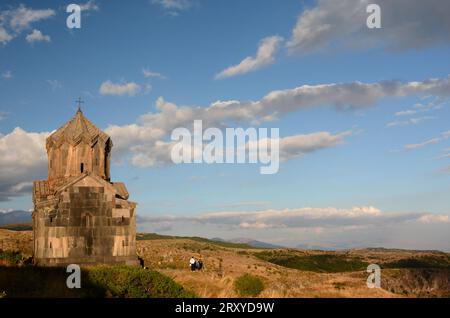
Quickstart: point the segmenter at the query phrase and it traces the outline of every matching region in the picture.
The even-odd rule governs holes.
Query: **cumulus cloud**
[[[46,35],[43,34],[40,30],[34,29],[33,30],[30,34],[29,33],[26,37],[26,41],[29,43],[40,42],[50,42],[51,40],[50,36]]]
[[[265,210],[253,212],[242,212],[234,214],[228,212],[213,216],[207,214],[189,218],[183,217],[144,217],[140,216],[137,223],[138,231],[153,232],[163,227],[170,229],[167,234],[174,235],[212,237],[220,237],[226,239],[232,239],[238,237],[244,237],[263,241],[278,245],[291,247],[321,249],[340,249],[374,247],[417,249],[435,249],[450,251],[450,224],[447,220],[447,215],[413,212],[394,213],[379,210],[370,206],[344,209],[332,207],[324,208],[299,208],[275,210]]]
[[[301,110],[320,107],[333,106],[337,109],[358,109],[373,105],[384,98],[401,97],[425,94],[446,97],[450,94],[450,78],[432,79],[414,82],[389,81],[370,83],[357,82],[310,85],[305,85],[294,88],[270,92],[258,101],[241,101],[237,100],[217,101],[205,107],[199,106],[181,106],[168,102],[161,97],[156,100],[156,112],[149,112],[142,115],[136,123],[121,126],[112,125],[107,128],[107,132],[115,139],[115,158],[120,157],[124,154],[131,152],[133,163],[146,166],[169,159],[167,152],[173,146],[168,140],[172,130],[178,127],[190,128],[194,120],[202,120],[204,128],[209,127],[223,127],[248,124],[255,125],[274,120],[289,113]],[[297,135],[296,139],[292,138],[284,140],[284,158],[290,158],[295,154],[300,155],[305,153],[305,148],[301,149],[297,148],[288,150],[291,145],[295,142],[303,139]],[[315,135],[316,140],[326,139],[324,134],[328,133],[331,140],[343,140],[344,135],[332,136],[330,132],[325,132],[319,135]]]
[[[14,9],[6,10],[0,12],[0,42],[5,44],[20,34],[25,30],[29,29],[35,23],[39,21],[47,19],[52,17],[56,14],[54,10],[50,9],[36,9],[29,8],[23,5],[21,5]]]
[[[331,132],[318,132],[314,133],[289,136],[279,139],[279,152],[281,161],[287,161],[319,150],[336,146],[343,143],[346,137],[352,135],[351,130],[333,135]],[[133,154],[131,161],[133,165],[141,167],[170,164],[172,163],[171,154],[172,149],[176,142],[170,141],[167,142],[159,140],[152,143],[152,139],[148,139],[141,139],[139,144],[134,145],[129,148]],[[120,135],[116,135],[115,140],[119,139],[120,142],[118,151],[124,153],[125,149],[121,148],[126,144],[128,146],[137,140],[126,139],[126,142],[122,141]],[[202,148],[196,148],[191,144],[192,161],[197,153],[202,153]],[[268,150],[271,151],[270,144],[266,138],[253,141],[256,143],[268,144]],[[226,153],[230,152],[235,154],[240,149],[225,149]],[[250,141],[245,144],[246,149],[258,149],[249,147]],[[107,130],[111,135],[115,134],[115,130]],[[219,156],[224,156],[223,151],[218,150]],[[135,131],[136,127],[133,126],[128,128]],[[138,134],[136,137],[139,138]]]
[[[188,222],[200,224],[227,226],[230,230],[238,228],[245,229],[267,229],[308,228],[322,228],[384,226],[408,222],[433,223],[449,223],[449,217],[445,215],[412,212],[406,213],[394,213],[390,212],[386,213],[372,206],[359,206],[361,207],[343,208],[330,207],[322,208],[306,207],[302,208],[282,209],[281,210],[271,209],[255,211],[232,211],[214,212],[192,217],[181,217],[169,216],[147,217],[141,218],[141,223],[167,223]]]
[[[304,134],[285,137],[280,139],[280,161],[286,161],[298,157],[302,156],[308,153],[313,152],[317,150],[336,146],[343,143],[346,137],[352,135],[352,131],[347,131],[339,133],[334,135],[329,132],[324,131],[308,134]]]
[[[47,19],[55,15],[55,11],[51,9],[36,10],[28,8],[27,9],[24,5],[20,5],[17,9],[10,11],[5,12],[6,15],[10,14],[10,22],[9,20],[10,25],[13,29],[17,29],[19,30],[29,28],[32,23],[42,20]]]
[[[15,128],[11,133],[4,135],[0,135],[0,168],[0,201],[4,201],[14,196],[21,195],[25,193],[29,193],[31,189],[31,181],[45,177],[47,165],[47,158],[45,150],[45,139],[50,134],[46,132],[38,133],[27,132],[20,128]]]
[[[427,214],[420,217],[419,220],[424,223],[450,223],[450,220],[448,215],[441,215]]]
[[[101,95],[114,95],[121,96],[125,95],[132,96],[136,95],[139,91],[141,87],[137,83],[133,82],[118,83],[114,83],[109,80],[104,82],[103,82],[100,87],[99,92]]]
[[[303,11],[298,18],[290,39],[287,44],[289,52],[293,54],[308,54],[313,52],[337,49],[354,48],[365,49],[375,47],[397,50],[423,48],[437,45],[450,43],[450,23],[448,17],[450,10],[450,2],[439,0],[424,1],[420,0],[380,0],[376,2],[381,8],[381,29],[369,29],[366,25],[366,20],[369,15],[366,11],[367,5],[374,2],[369,0],[343,0],[339,1],[327,0],[317,0],[312,7]]]
[[[169,138],[173,129],[179,127],[190,128],[194,120],[202,120],[204,129],[211,127],[221,128],[247,124],[257,125],[267,121],[272,121],[291,112],[318,107],[334,106],[337,110],[368,107],[384,98],[417,95],[448,97],[450,90],[449,78],[412,82],[391,81],[370,83],[353,82],[312,85],[304,85],[297,88],[273,91],[256,101],[241,101],[237,100],[217,101],[205,107],[199,106],[180,106],[166,101],[159,97],[156,102],[156,111],[144,114],[134,123],[126,125],[110,125],[105,131],[114,139],[113,160],[122,160],[130,154],[132,164],[145,167],[171,162],[170,151],[173,145]],[[309,134],[286,136],[280,140],[280,155],[283,160],[289,160],[320,149],[336,146],[344,142],[354,132],[348,131],[334,133],[323,131]],[[12,188],[20,183],[32,180],[29,175],[37,175],[44,170],[35,169],[29,174],[27,166],[23,168],[21,160],[10,160],[8,164],[1,164],[2,173],[0,177],[2,197],[7,197],[23,187]],[[34,154],[25,158],[43,158],[32,161],[45,168],[44,137],[46,133],[27,133],[19,128],[7,135],[2,135],[2,153],[13,154],[35,147],[26,147],[27,141],[5,142],[21,136],[30,143],[41,135],[41,156]],[[114,84],[107,80],[100,89],[103,94],[132,95],[141,87],[134,83]],[[17,173],[15,178],[9,178],[8,171]],[[445,132],[439,138],[449,138],[450,132]],[[413,149],[421,146],[408,146]],[[0,160],[5,160],[9,156],[5,156]]]
[[[278,36],[270,36],[272,37],[267,37],[262,40],[259,45],[256,56],[254,57],[249,56],[242,60],[239,64],[231,66],[225,69],[219,73],[214,77],[217,79],[221,79],[241,74],[244,74],[256,70],[273,63],[280,44],[284,40]]]
[[[213,212],[190,217],[182,216],[140,216],[137,225],[140,231],[156,231],[162,227],[170,227],[169,234],[190,236],[219,237],[230,239],[238,237],[245,237],[268,242],[279,245],[306,248],[327,248],[336,249],[362,247],[376,247],[422,249],[433,249],[450,250],[450,227],[449,216],[444,214],[434,214],[426,212],[392,212],[384,211],[372,206],[358,206],[349,208],[325,207],[305,207],[285,209],[265,209],[254,211],[245,210]]]

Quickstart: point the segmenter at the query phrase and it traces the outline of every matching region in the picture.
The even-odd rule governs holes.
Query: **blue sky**
[[[367,29],[365,1],[294,1],[212,1],[190,0],[96,1],[82,2],[82,29],[67,29],[66,1],[3,1],[0,5],[0,148],[3,153],[0,162],[0,209],[32,209],[29,181],[47,177],[43,141],[48,133],[64,124],[75,113],[77,97],[84,99],[83,112],[88,118],[111,135],[114,143],[112,175],[114,180],[125,182],[142,218],[139,229],[164,233],[229,237],[251,237],[293,246],[304,243],[335,247],[380,244],[388,246],[449,249],[450,181],[449,73],[450,69],[450,27],[448,21],[449,5],[444,0],[399,2],[379,1],[382,12],[382,29]],[[259,122],[259,127],[278,127],[281,137],[297,136],[289,157],[274,175],[259,175],[259,165],[218,164],[214,165],[172,165],[155,145],[156,139],[142,137],[156,126],[164,132],[157,140],[167,143],[171,129],[197,118],[187,117],[168,125],[165,120],[180,118],[163,109],[170,103],[177,109],[207,108],[217,101],[237,101],[235,112],[275,91],[296,94],[287,104],[268,103],[278,119]],[[232,126],[255,127],[247,117],[239,121],[223,116],[222,120]],[[288,213],[298,225],[291,227],[279,219]],[[231,66],[238,70],[223,79],[216,76]],[[309,84],[305,96],[292,90]],[[319,222],[303,227],[301,222],[313,218]],[[254,60],[253,67],[241,63],[247,56]],[[312,135],[319,132],[330,134],[318,141]],[[222,212],[220,220],[211,221],[211,213]],[[258,49],[265,44],[265,56],[258,58]],[[423,241],[417,240],[417,229],[423,232]],[[254,112],[255,120],[268,115]],[[158,115],[157,119],[148,119],[145,114]],[[333,85],[326,93],[322,84]],[[378,83],[386,83],[378,92]],[[312,145],[306,151],[304,142]],[[339,99],[340,107],[333,106]]]

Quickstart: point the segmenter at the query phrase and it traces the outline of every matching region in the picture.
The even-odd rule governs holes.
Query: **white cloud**
[[[40,30],[34,29],[33,30],[30,34],[29,33],[26,37],[26,41],[30,43],[39,42],[50,42],[51,40],[50,36],[46,35],[43,34]]]
[[[137,123],[121,126],[113,125],[107,128],[107,132],[115,139],[115,157],[122,157],[123,154],[132,152],[132,162],[141,166],[147,166],[159,163],[169,162],[168,152],[173,145],[167,141],[172,129],[179,127],[185,127],[190,128],[194,120],[203,120],[204,127],[224,127],[236,124],[246,124],[257,125],[267,121],[272,121],[279,117],[295,111],[312,108],[328,106],[334,106],[338,109],[352,108],[356,109],[370,106],[384,98],[393,97],[401,97],[414,95],[433,94],[437,96],[448,96],[450,92],[450,78],[425,80],[421,82],[410,82],[390,81],[370,83],[353,82],[312,85],[305,85],[295,88],[270,92],[260,100],[254,101],[241,101],[237,100],[217,101],[205,107],[197,106],[180,106],[166,101],[161,97],[156,100],[156,112],[151,112],[141,115]],[[298,156],[304,153],[305,148],[293,148],[281,154],[287,158]],[[328,131],[323,133],[328,133],[331,140],[343,140],[344,135],[332,136]]]
[[[9,80],[7,79],[12,79],[13,76],[11,71],[9,70],[6,71],[2,73],[2,78],[6,79]]]
[[[47,80],[46,82],[51,86],[52,90],[55,90],[62,87],[62,84],[57,80]]]
[[[220,237],[226,239],[245,237],[279,245],[306,248],[321,248],[342,249],[372,247],[401,248],[412,249],[436,249],[450,251],[450,224],[448,220],[448,215],[444,215],[416,212],[405,212],[399,213],[383,211],[371,206],[348,208],[322,207],[279,209],[268,209],[256,211],[245,211],[209,213],[191,217],[163,216],[139,217],[137,224],[139,231],[153,231],[164,226],[170,229],[168,234],[177,235],[211,237]]]
[[[420,217],[419,220],[424,223],[450,223],[450,220],[448,215],[439,215],[431,214],[427,214]]]
[[[395,224],[409,222],[432,223],[449,223],[449,217],[446,215],[441,215],[425,213],[384,213],[380,210],[372,206],[359,206],[350,208],[339,208],[333,207],[317,208],[311,207],[279,209],[281,210],[271,209],[252,211],[229,211],[213,212],[191,217],[162,216],[141,218],[141,222],[158,223],[194,222],[199,224],[218,225],[226,226],[232,229],[240,228],[247,229],[267,229],[308,228],[339,228],[377,226],[387,226],[391,224]]]
[[[162,7],[168,13],[173,16],[177,16],[181,11],[184,11],[190,8],[195,4],[194,0],[152,0],[151,2],[156,5],[158,5]]]
[[[5,10],[0,12],[0,42],[5,44],[22,33],[25,30],[29,29],[33,24],[38,22],[55,16],[56,12],[52,9],[36,9],[28,8],[22,4],[15,9]]]
[[[433,119],[435,119],[438,117],[430,116],[424,116],[422,117],[410,118],[406,120],[398,120],[390,122],[387,123],[386,126],[389,127],[403,126],[416,125],[425,121]]]
[[[351,131],[342,132],[335,135],[325,131],[308,134],[297,135],[285,137],[280,139],[280,161],[286,161],[318,150],[336,146],[343,143],[346,137],[353,135]]]
[[[15,128],[11,133],[4,135],[0,135],[0,168],[0,201],[4,201],[11,197],[31,192],[31,181],[45,177],[47,165],[47,158],[45,150],[45,141],[49,133],[33,133],[27,132],[20,128]]]
[[[120,126],[111,124],[105,131],[114,139],[113,160],[122,159],[130,154],[132,164],[139,166],[151,166],[156,164],[170,162],[170,151],[172,144],[168,140],[173,129],[179,127],[190,127],[195,119],[203,120],[204,127],[228,127],[246,124],[255,125],[278,118],[291,112],[312,108],[334,106],[338,110],[348,108],[360,108],[370,106],[384,98],[417,95],[430,95],[446,97],[450,94],[449,78],[412,82],[391,81],[370,83],[353,82],[312,85],[304,85],[297,88],[273,91],[256,101],[241,101],[237,100],[217,101],[205,107],[199,106],[179,106],[159,98],[156,103],[156,111],[143,114],[136,123]],[[1,135],[0,152],[7,155],[0,157],[0,195],[4,198],[13,193],[14,186],[34,179],[31,175],[41,175],[45,168],[46,159],[44,146],[46,133],[28,133],[18,128],[6,135]],[[351,130],[334,134],[324,131],[308,134],[283,137],[280,144],[280,154],[286,161],[316,150],[338,145],[351,135]],[[108,81],[102,84],[100,91],[104,94],[133,95],[141,87],[134,83],[114,84]],[[40,140],[39,153],[28,154],[22,153],[35,149],[38,139]],[[31,168],[31,172],[24,168],[24,159],[31,160],[28,164]],[[442,133],[439,139],[450,138],[450,131]],[[412,149],[420,148],[420,146],[407,146]],[[18,161],[12,155],[17,153]],[[16,174],[14,178],[10,177],[12,173]],[[35,165],[42,168],[37,169]]]
[[[13,38],[13,36],[6,31],[5,28],[1,27],[1,24],[0,27],[0,42],[1,44],[5,44],[12,40]]]
[[[7,11],[7,15],[11,16],[10,17],[9,25],[15,30],[21,30],[29,28],[31,24],[38,21],[47,19],[55,15],[55,11],[51,9],[36,10],[28,8],[21,4],[17,9],[11,11]]]
[[[403,111],[399,111],[394,114],[396,116],[409,116],[414,115],[419,113],[428,112],[441,109],[443,108],[446,101],[441,98],[436,98],[436,100],[435,101],[431,101],[425,104],[418,103],[414,105],[412,109],[405,110]]]
[[[143,69],[142,72],[144,76],[148,78],[151,77],[157,77],[162,79],[166,79],[166,76],[162,75],[161,73],[155,72],[152,71],[147,69]]]
[[[434,138],[427,140],[423,142],[414,144],[408,144],[403,147],[407,150],[410,150],[422,148],[428,145],[436,144],[440,142],[440,138]]]
[[[95,0],[90,0],[83,4],[79,4],[80,7],[82,12],[91,11],[98,11],[99,9],[99,7]]]
[[[139,91],[140,89],[140,85],[139,85],[134,82],[129,82],[117,84],[112,82],[108,80],[108,81],[103,82],[100,87],[99,91],[101,95],[116,95],[120,96],[125,95],[132,96],[136,95]]]
[[[273,63],[280,44],[284,40],[278,36],[272,36],[263,39],[260,43],[255,57],[247,57],[238,64],[227,68],[219,73],[214,77],[217,79],[221,79],[241,74],[244,74],[256,70]]]
[[[395,113],[395,116],[407,116],[412,115],[417,113],[417,111],[415,110],[407,110],[405,111],[400,111]]]
[[[450,158],[450,153],[446,153],[448,154],[444,154],[437,157],[437,159],[439,159]]]
[[[374,2],[369,0],[342,0],[338,1],[330,0],[316,0],[315,5],[301,13],[293,30],[292,35],[287,45],[289,52],[301,55],[319,51],[326,51],[345,48],[356,48],[363,49],[378,47],[397,50],[421,48],[450,43],[450,24],[448,18],[448,12],[450,12],[450,1],[432,0],[427,1],[419,0],[379,0],[375,2],[381,7],[381,13],[382,29],[369,29],[366,25],[366,20],[369,14],[365,12],[367,5]]]
[[[440,143],[440,142],[449,138],[450,138],[450,131],[445,131],[447,132],[442,132],[439,137],[437,137],[427,140],[423,142],[412,144],[408,144],[404,146],[404,149],[407,150],[413,150],[425,147],[426,146]]]

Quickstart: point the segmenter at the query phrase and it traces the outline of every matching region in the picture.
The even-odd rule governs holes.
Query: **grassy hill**
[[[256,253],[255,255],[259,258],[278,265],[299,270],[308,271],[330,273],[344,272],[361,271],[367,268],[369,264],[361,260],[361,257],[351,256],[344,254],[340,254],[336,253],[332,254],[328,252],[321,254],[306,254],[293,250],[281,250],[277,251],[273,251]]]
[[[286,249],[267,249],[255,248],[245,244],[224,242],[195,237],[164,236],[156,234],[137,234],[137,253],[144,261],[149,270],[136,269],[124,274],[121,279],[115,281],[114,276],[127,270],[120,268],[112,268],[86,269],[92,289],[78,297],[152,297],[159,294],[165,297],[178,297],[182,295],[205,297],[239,297],[243,295],[251,295],[259,297],[450,297],[450,257],[448,253],[429,251],[394,250],[377,248],[342,251],[329,251]],[[14,269],[2,267],[1,277],[15,277],[16,281],[27,281],[36,274],[29,274],[35,267],[20,267],[21,260],[12,251],[20,251],[20,258],[31,255],[32,237],[30,231],[0,230],[0,249],[10,251],[5,254],[0,254],[0,265],[3,258],[16,261]],[[380,264],[382,271],[381,289],[369,289],[366,285],[368,274],[366,270],[367,264]],[[192,256],[203,260],[204,268],[201,272],[190,272],[188,259]],[[156,286],[155,281],[166,281],[167,289],[146,289],[141,286]],[[0,280],[0,294],[4,288],[4,281]],[[38,277],[45,277],[51,274],[37,273]],[[60,296],[68,296],[62,292]]]
[[[194,293],[186,290],[179,284],[175,282],[170,278],[156,271],[148,270],[137,267],[125,266],[95,266],[81,269],[81,289],[70,289],[66,287],[67,274],[65,268],[53,268],[29,266],[18,267],[14,266],[0,266],[0,291],[4,296],[11,297],[41,298],[43,297],[60,298],[71,297],[69,298],[102,297],[163,298],[195,297]]]
[[[0,229],[3,229],[15,231],[31,231],[32,229],[32,224],[30,223],[19,223],[15,224],[12,224],[0,225]]]
[[[213,240],[205,238],[199,237],[172,236],[162,235],[154,233],[138,233],[136,237],[137,240],[158,240],[162,239],[167,240],[177,240],[186,239],[198,242],[217,245],[218,246],[233,248],[237,248],[250,249],[255,247],[245,243],[237,243],[229,242],[221,240]]]

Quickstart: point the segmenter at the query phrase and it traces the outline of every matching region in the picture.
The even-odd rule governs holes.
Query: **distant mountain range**
[[[0,225],[14,224],[31,223],[32,219],[32,215],[30,212],[21,210],[13,210],[15,211],[5,212],[0,212]]]
[[[213,238],[210,240],[216,241],[233,243],[240,244],[246,244],[253,247],[257,248],[261,248],[274,249],[283,248],[283,246],[280,246],[260,241],[247,238],[237,238],[225,240],[220,238]]]
[[[328,247],[319,245],[303,244],[298,244],[295,248],[303,250],[317,250],[332,251],[337,249],[341,249],[339,247],[337,248]],[[343,246],[342,249],[345,249]]]

